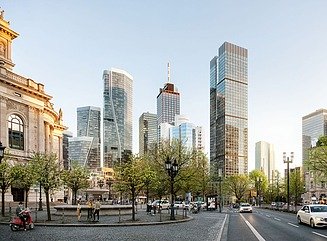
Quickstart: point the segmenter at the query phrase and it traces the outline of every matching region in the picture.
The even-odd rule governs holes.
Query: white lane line
[[[316,232],[312,232],[312,233],[322,237],[327,238],[327,236]]]
[[[270,215],[266,215],[266,217],[270,218]]]
[[[286,223],[288,224],[294,227],[300,228],[299,227],[299,226],[291,223]]]
[[[247,225],[251,230],[257,238],[259,241],[265,241],[265,240],[256,230],[244,217],[241,213],[240,215]]]
[[[278,221],[281,221],[281,219],[275,217],[274,219]]]
[[[227,218],[227,214],[225,214],[225,217],[219,232],[217,239],[217,241],[220,241],[222,236],[222,234],[225,224]]]

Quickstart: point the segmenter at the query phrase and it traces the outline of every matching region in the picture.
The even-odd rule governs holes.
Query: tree
[[[128,190],[131,196],[132,202],[132,220],[135,221],[135,201],[136,197],[143,188],[144,188],[145,184],[146,176],[150,175],[149,173],[149,169],[145,168],[144,167],[144,162],[141,158],[136,156],[132,156],[129,161],[124,163],[120,166],[117,169],[117,180],[120,185],[120,189],[123,190]]]
[[[257,191],[257,196],[260,198],[262,198],[264,193],[266,192],[268,185],[268,181],[266,176],[263,171],[255,169],[249,173],[249,177],[253,186],[253,183]],[[258,203],[260,204],[260,200]]]
[[[12,167],[11,172],[12,180],[12,184],[10,184],[14,187],[24,189],[24,193],[25,207],[27,207],[28,195],[30,188],[34,183],[35,185],[35,176],[33,172],[32,166],[28,163],[29,164],[18,164]]]
[[[323,178],[327,178],[327,136],[323,136],[319,138],[317,142],[316,147],[309,149],[308,154],[308,160],[305,160],[305,165],[308,169],[309,170],[315,172],[315,177],[319,176]]]
[[[71,189],[73,193],[72,202],[74,204],[76,204],[77,198],[77,191],[81,189],[88,188],[90,183],[89,182],[89,172],[85,167],[80,165],[76,162],[72,162],[71,168],[69,170],[65,170],[63,171],[61,176],[64,183],[66,185]]]
[[[2,194],[2,210],[1,212],[2,216],[5,216],[5,194],[8,189],[10,186],[12,181],[11,170],[11,166],[7,161],[5,157],[0,164],[0,183]]]
[[[294,170],[290,172],[290,196],[291,194],[294,198],[294,204],[296,208],[302,193],[303,194],[305,190],[305,183],[302,174],[301,170],[299,168],[295,168]]]
[[[228,194],[233,195],[235,195],[237,202],[240,202],[242,198],[243,198],[245,194],[249,189],[250,180],[248,176],[247,175],[239,174],[238,175],[234,175],[226,177],[224,184],[224,187]]]
[[[48,221],[51,221],[50,205],[49,198],[49,194],[50,190],[54,190],[56,188],[60,185],[60,180],[61,168],[60,164],[57,159],[56,155],[52,153],[50,154],[46,154],[36,153],[32,156],[31,165],[35,174],[36,181],[40,183],[44,190],[46,198],[46,202],[47,212]]]

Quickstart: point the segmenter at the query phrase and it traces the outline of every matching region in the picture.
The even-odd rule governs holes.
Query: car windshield
[[[310,209],[311,212],[327,212],[327,206],[311,206]]]
[[[241,204],[242,207],[247,207],[251,205],[247,203],[246,203]]]

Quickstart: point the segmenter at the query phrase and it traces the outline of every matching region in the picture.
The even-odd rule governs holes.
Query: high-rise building
[[[327,135],[327,110],[325,109],[320,109],[303,117],[302,118],[302,157],[303,163],[308,157],[308,152],[309,148],[314,147],[320,136]]]
[[[204,152],[205,150],[205,136],[204,131],[202,126],[197,126],[195,129],[195,141],[196,139],[195,148],[198,150]]]
[[[105,70],[103,74],[104,88],[103,99],[104,97],[103,124],[103,163],[105,167],[113,167],[114,163],[118,161],[119,162],[125,157],[132,153],[132,122],[133,88],[133,78],[130,74],[123,70],[113,68],[110,70]]]
[[[79,137],[74,137],[68,138],[68,146],[69,160],[72,162],[76,162],[80,165],[84,166],[87,168],[94,170],[98,167],[97,166],[93,166],[91,165],[95,163],[91,160],[93,159],[91,152],[93,145],[93,143],[94,137],[81,136]]]
[[[269,184],[273,182],[275,167],[275,158],[274,147],[273,145],[269,143],[264,141],[260,141],[255,144],[255,169],[263,171],[268,180]]]
[[[69,138],[72,138],[73,136],[73,134],[72,133],[68,131],[64,131],[63,134],[63,161],[64,169],[67,170],[68,170],[70,166],[69,149]]]
[[[180,114],[180,94],[174,84],[170,83],[166,83],[162,89],[161,87],[157,98],[157,111],[158,125],[162,123],[170,123],[174,122],[175,116]]]
[[[302,118],[302,159],[303,165],[308,158],[308,152],[311,147],[315,147],[319,137],[327,135],[327,109],[320,109],[303,117]],[[304,199],[307,201],[316,201],[322,198],[327,192],[326,183],[322,181],[318,181],[315,173],[308,170],[304,167],[305,180],[306,192],[304,195]]]
[[[101,137],[100,132],[101,114],[101,110],[99,107],[88,106],[82,107],[77,108],[77,137],[93,137],[91,147],[87,142],[87,145],[90,149],[87,155],[87,167],[91,169],[96,169],[100,167],[100,153]]]
[[[139,154],[141,155],[146,154],[153,144],[157,143],[157,139],[158,135],[157,131],[158,129],[157,120],[157,116],[158,115],[147,112],[141,115],[139,119]]]
[[[210,62],[210,153],[210,164],[216,164],[216,168],[221,168],[224,176],[236,174],[246,174],[248,171],[248,53],[247,49],[225,42],[219,49],[218,56],[215,56]]]

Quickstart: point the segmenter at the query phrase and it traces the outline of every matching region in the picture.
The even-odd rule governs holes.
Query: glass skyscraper
[[[272,183],[273,181],[275,169],[275,159],[274,146],[271,144],[267,142],[263,141],[260,141],[255,144],[255,169],[263,171],[267,178],[269,183]]]
[[[157,116],[158,115],[147,112],[141,115],[139,119],[139,154],[141,155],[146,154],[153,144],[157,143],[157,135],[158,129],[157,120]]]
[[[210,164],[216,164],[217,168],[222,168],[223,175],[226,176],[237,174],[247,174],[248,170],[248,53],[247,49],[225,42],[219,49],[218,54],[210,62]]]
[[[158,125],[162,123],[170,123],[170,124],[174,122],[175,116],[180,114],[180,94],[172,83],[166,83],[164,87],[165,88],[161,88],[157,97],[157,111]]]
[[[104,88],[103,99],[104,97],[103,124],[103,159],[105,167],[113,167],[116,161],[121,161],[123,157],[132,154],[132,128],[133,82],[133,78],[130,74],[123,70],[113,68],[110,70],[105,70],[103,74]]]

